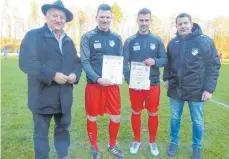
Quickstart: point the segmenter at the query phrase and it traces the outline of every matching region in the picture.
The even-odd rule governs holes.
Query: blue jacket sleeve
[[[128,72],[129,68],[128,63],[129,62],[125,60],[125,53],[123,48],[122,41],[121,37],[120,36],[118,37],[120,42],[119,48],[119,52],[120,56],[123,56],[123,73],[124,77],[128,84],[129,84],[129,80],[126,80],[125,76],[126,77],[125,75],[127,74],[125,73]]]
[[[206,65],[205,82],[204,89],[210,93],[213,93],[215,91],[217,82],[217,79],[219,75],[219,71],[220,67],[221,66],[219,57],[217,53],[217,51],[214,44],[213,40],[209,39],[208,38],[208,43],[209,49],[205,56],[206,61]]]
[[[85,72],[87,77],[93,81],[95,84],[97,80],[97,79],[101,77],[95,72],[91,66],[90,61],[90,51],[89,40],[87,36],[85,35],[81,38],[80,47],[80,54],[81,62],[83,69]]]
[[[165,81],[169,80],[170,76],[170,68],[171,70],[170,63],[171,63],[170,58],[170,53],[169,48],[170,42],[167,47],[167,59],[168,59],[166,64],[164,68],[163,75],[163,81]]]
[[[74,84],[78,84],[79,80],[81,76],[82,68],[81,62],[79,56],[77,55],[77,51],[75,47],[73,42],[72,42],[75,52],[75,68],[73,72],[76,76],[77,78]]]
[[[55,76],[56,72],[52,69],[48,67],[44,64],[41,64],[39,60],[38,55],[39,54],[37,50],[36,31],[35,30],[28,32],[25,36],[20,46],[19,65],[20,69],[27,74],[32,77],[43,83],[48,85],[51,84],[51,83]]]
[[[124,60],[124,67],[123,74],[124,72],[125,81],[129,84],[130,77],[130,73],[129,60],[130,51],[129,46],[130,41],[127,39],[124,44],[123,50]]]
[[[161,39],[162,38],[158,38],[159,42],[159,45],[158,58],[154,58],[155,62],[155,67],[157,67],[157,68],[165,66],[167,62],[167,56],[164,45]]]

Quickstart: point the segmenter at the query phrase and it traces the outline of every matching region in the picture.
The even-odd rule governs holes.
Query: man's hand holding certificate
[[[129,87],[134,89],[145,90],[149,90],[150,88],[150,82],[149,78],[150,74],[150,66],[145,65],[144,63],[138,62],[131,62],[131,66],[130,79]]]
[[[102,78],[104,78],[110,81],[111,83],[116,84],[122,84],[123,72],[123,57],[121,56],[114,56],[104,55],[103,58],[102,76]]]

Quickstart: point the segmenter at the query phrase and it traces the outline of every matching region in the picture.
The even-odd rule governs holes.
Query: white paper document
[[[111,82],[115,84],[122,84],[123,70],[123,56],[117,56],[103,55],[103,61],[102,74],[102,78],[108,79]]]
[[[140,62],[131,62],[130,80],[129,87],[130,88],[142,90],[149,90],[150,88],[150,82],[149,78],[150,74],[150,66],[146,66],[144,63]]]

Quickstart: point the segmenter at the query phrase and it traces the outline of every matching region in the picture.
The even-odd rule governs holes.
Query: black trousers
[[[41,114],[33,113],[34,129],[34,145],[35,155],[35,159],[49,159],[49,153],[50,149],[49,144],[49,139],[48,134],[51,120],[54,115],[55,126],[54,127],[54,144],[56,151],[56,152],[59,157],[63,157],[68,155],[68,148],[70,145],[70,135],[69,130],[70,122],[68,123],[63,124],[61,121],[64,115],[60,113],[58,114]]]

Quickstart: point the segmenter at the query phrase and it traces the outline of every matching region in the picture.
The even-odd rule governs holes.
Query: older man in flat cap
[[[53,116],[55,121],[54,134],[54,143],[57,153],[58,159],[69,159],[68,150],[70,143],[69,127],[71,122],[71,110],[73,98],[73,84],[77,84],[81,74],[81,67],[80,60],[77,54],[73,41],[66,34],[63,29],[66,23],[71,21],[73,17],[72,13],[67,9],[66,9],[61,1],[57,1],[52,4],[46,4],[41,7],[42,11],[46,18],[46,22],[43,27],[29,31],[25,36],[21,44],[20,50],[19,65],[20,69],[28,75],[28,105],[33,114],[34,128],[34,139],[35,159],[48,159],[50,149],[48,135],[51,120]]]

